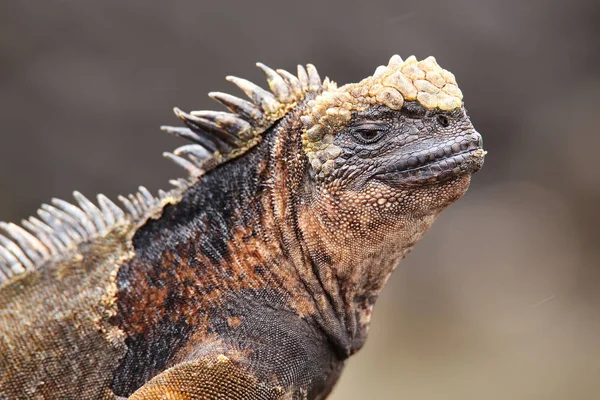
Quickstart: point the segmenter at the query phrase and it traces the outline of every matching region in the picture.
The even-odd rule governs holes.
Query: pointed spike
[[[28,245],[45,259],[49,258],[51,254],[41,241],[36,236],[24,229],[20,225],[12,223],[7,224],[12,231],[12,236],[20,235]]]
[[[76,237],[80,238],[77,232],[70,228],[64,225],[61,220],[57,218],[52,214],[48,211],[41,208],[37,212],[40,217],[53,231],[53,236],[57,237],[65,247],[71,246]]]
[[[11,275],[23,273],[26,269],[26,266],[19,261],[18,257],[13,254],[6,246],[0,244],[0,255],[7,263],[8,268],[11,270],[6,272]],[[0,239],[1,244],[3,239]]]
[[[252,103],[235,96],[220,92],[210,92],[209,97],[221,103],[234,113],[251,122],[254,121],[259,125],[265,124],[265,117],[261,109]]]
[[[315,66],[311,64],[307,64],[307,68],[309,84],[309,90],[314,91],[316,92],[321,91],[322,87],[321,80],[319,75]]]
[[[84,228],[87,234],[86,239],[98,233],[96,227],[85,212],[79,208],[61,199],[54,198],[51,199],[51,203],[64,212],[72,217],[78,224]]]
[[[224,153],[230,152],[234,147],[239,147],[241,143],[239,139],[235,136],[222,129],[218,125],[211,121],[188,114],[176,108],[176,113],[179,118],[183,120],[186,125],[196,133],[199,137],[204,136],[207,140],[211,142],[216,146],[218,150]]]
[[[21,225],[29,232],[34,235],[37,235],[37,233],[41,233],[38,227],[34,226],[29,220],[22,219],[24,220],[21,220]]]
[[[304,97],[304,92],[302,88],[302,85],[299,79],[288,71],[281,69],[276,69],[277,73],[284,79],[290,88],[295,100],[302,100]]]
[[[172,161],[178,165],[184,168],[189,174],[193,176],[197,176],[201,175],[203,171],[197,167],[191,162],[185,159],[174,154],[168,152],[164,152],[163,155],[166,158]]]
[[[389,61],[388,64],[389,67],[393,67],[401,65],[403,62],[402,58],[397,54],[396,54],[392,56]]]
[[[146,198],[139,192],[138,192],[134,195],[140,205],[142,209],[144,214],[146,214],[148,210],[152,208],[152,205],[147,203],[146,200]]]
[[[181,109],[177,107],[173,107],[173,113],[180,119],[185,120],[185,114]]]
[[[142,206],[139,201],[134,194],[129,194],[127,197],[136,210],[139,216],[142,217],[144,214],[144,210]]]
[[[236,117],[232,114],[218,111],[195,111],[196,115],[191,114],[190,116],[192,121],[201,128],[208,132],[212,133],[220,139],[235,147],[242,145],[241,136],[247,137],[251,137],[252,128],[250,124],[242,119]],[[227,115],[232,116],[228,118],[225,116]]]
[[[114,214],[110,208],[105,208],[107,207],[101,204],[100,203],[100,207],[102,211],[104,219],[106,222],[108,227],[110,227],[114,226],[117,220],[116,216]]]
[[[212,155],[204,147],[197,145],[191,144],[193,145],[187,145],[181,146],[174,150],[173,153],[178,156],[189,156],[191,155],[199,161],[202,161],[210,157]]]
[[[55,231],[49,226],[40,220],[32,216],[27,221],[34,227],[35,227],[40,234],[45,233],[57,250],[57,253],[60,253],[66,249],[66,247],[61,238],[60,233]]]
[[[234,114],[216,111],[192,111],[190,114],[195,117],[210,121],[216,128],[216,129],[224,131],[233,136],[236,140],[236,145],[240,146],[241,142],[237,138],[247,140],[253,138],[253,131],[250,123]],[[207,131],[210,128],[206,127]]]
[[[42,262],[45,256],[49,256],[48,251],[39,240],[19,226],[11,223],[0,222],[0,229],[6,233],[7,237],[17,244],[26,255],[28,259],[32,261],[34,265],[36,265]]]
[[[58,219],[68,228],[67,231],[69,234],[73,236],[75,243],[78,243],[87,239],[88,239],[89,235],[88,231],[86,230],[81,221],[78,220],[72,216],[68,213],[58,208],[52,206],[48,206],[47,210],[52,213],[54,217]]]
[[[268,114],[275,114],[282,104],[276,99],[274,95],[253,83],[245,79],[232,76],[227,76],[226,79],[236,85],[257,105]]]
[[[77,191],[73,191],[73,196],[79,205],[81,209],[85,212],[88,217],[94,224],[98,232],[104,232],[106,229],[106,224],[104,220],[104,217],[100,209],[81,193]]]
[[[60,221],[61,224],[71,229],[65,230],[72,236],[74,241],[77,243],[87,239],[90,234],[89,230],[93,231],[93,226],[83,211],[67,202],[53,197],[51,200],[52,205],[42,204],[41,208],[51,213],[54,219]],[[80,215],[75,215],[63,209],[71,207],[79,211],[83,216],[83,221],[80,219]],[[87,220],[88,227],[84,226],[85,220]],[[71,211],[75,213],[78,211]]]
[[[167,126],[161,126],[160,129],[165,132],[178,136],[191,141],[205,147],[208,151],[213,152],[217,151],[216,145],[204,135],[201,135],[192,131],[191,129],[187,128]]]
[[[265,73],[267,82],[271,90],[275,95],[278,100],[283,103],[289,103],[293,101],[292,92],[289,86],[279,74],[274,70],[260,62],[255,64]]]
[[[149,206],[154,206],[156,202],[156,199],[150,192],[147,188],[143,186],[139,186],[138,188],[139,192],[143,197],[145,201],[145,203]]]
[[[231,113],[222,111],[202,110],[196,110],[194,111],[190,111],[189,115],[195,117],[209,119],[215,122],[224,123],[222,122],[228,121],[232,119],[241,119],[235,114]],[[248,124],[245,120],[244,123]]]
[[[137,210],[130,200],[125,197],[119,194],[118,199],[123,205],[129,214],[135,219],[139,218],[140,216]]]
[[[169,183],[175,187],[176,188],[181,190],[185,190],[187,187],[188,186],[186,181],[185,180],[180,178],[181,179],[175,179],[169,180]]]
[[[194,121],[194,117],[191,115],[186,113],[177,107],[174,107],[173,111],[179,119],[183,121],[193,132],[197,134],[198,132],[199,131],[204,132],[204,130]]]
[[[13,274],[8,265],[8,262],[4,261],[3,256],[2,258],[2,254],[0,251],[0,283],[3,282],[9,281]]]
[[[14,274],[14,273],[11,267],[11,262],[7,259],[2,256],[5,254],[9,254],[9,252],[1,246],[0,247],[0,283],[8,281]]]
[[[124,219],[125,215],[124,211],[106,196],[102,194],[98,194],[97,199],[101,209],[105,216],[106,221],[109,226],[113,224],[121,222]]]
[[[9,239],[3,235],[0,235],[0,245],[7,249],[18,261],[22,265],[25,270],[34,268],[34,264],[32,262],[25,254],[19,246]]]
[[[230,114],[223,112],[195,111],[188,114],[180,110],[179,111],[179,117],[186,123],[190,122],[193,124],[189,127],[193,130],[197,128],[202,131],[214,134],[219,140],[223,140],[233,145],[240,143],[238,137],[227,132],[216,119],[216,114]],[[213,117],[206,118],[199,116],[203,114],[212,116]]]
[[[158,194],[159,199],[162,200],[163,200],[169,196],[169,194],[165,191],[161,189],[159,189]]]
[[[337,83],[330,79],[329,77],[325,77],[322,84],[322,91],[331,91],[337,89]]]
[[[202,147],[197,145],[186,145],[175,149],[172,153],[178,156],[186,158],[193,163],[201,170],[204,163],[211,155]]]
[[[59,253],[59,249],[55,245],[55,244],[51,239],[51,235],[44,231],[40,229],[28,220],[22,220],[21,222],[24,228],[26,229],[39,240],[48,251],[47,259]]]
[[[47,204],[42,204],[37,214],[59,235],[67,247],[72,245],[74,242],[78,242],[87,237],[87,232],[72,217],[60,210]]]
[[[31,234],[35,236],[40,240],[39,236],[43,234],[43,235],[47,235],[48,233],[44,230],[37,226],[33,224],[30,220],[22,219],[21,222],[22,227],[26,230]]]
[[[55,231],[49,226],[40,220],[35,217],[31,216],[30,216],[27,221],[32,226],[34,226],[37,231],[44,232],[49,235],[51,235],[55,233]],[[24,219],[23,222],[25,221]]]
[[[304,92],[309,90],[309,80],[308,75],[306,69],[301,65],[297,65],[297,70],[298,78],[302,86]]]
[[[42,261],[43,258],[37,250],[38,245],[35,244],[26,236],[21,232],[14,228],[15,225],[11,223],[11,224],[0,222],[0,231],[4,231],[7,238],[17,245],[20,249],[26,256],[34,265]],[[39,246],[41,246],[40,242]]]

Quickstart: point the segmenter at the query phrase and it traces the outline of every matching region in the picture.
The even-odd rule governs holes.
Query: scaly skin
[[[197,179],[134,216],[115,218],[112,223],[94,222],[98,228],[68,251],[45,254],[39,246],[20,257],[0,252],[15,273],[0,290],[0,398],[263,399],[323,399],[330,393],[342,370],[345,360],[365,344],[373,305],[394,268],[424,234],[443,209],[465,194],[473,174],[484,164],[480,136],[471,125],[452,75],[438,67],[432,57],[418,64],[413,57],[403,62],[395,55],[387,67],[380,67],[372,78],[338,88],[327,80],[321,84],[313,67],[296,79],[261,65],[275,96],[267,95],[242,82],[236,83],[252,97],[255,106],[228,103],[237,116],[199,112],[188,114],[175,110],[192,131],[176,130],[215,153],[197,166],[182,163]],[[19,237],[15,227],[4,227],[15,243]],[[29,259],[43,258],[34,269],[27,266]],[[92,209],[80,201],[81,209]]]

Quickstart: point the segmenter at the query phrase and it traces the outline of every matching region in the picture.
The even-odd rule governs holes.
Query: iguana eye
[[[385,132],[385,128],[379,124],[364,124],[354,128],[353,132],[353,138],[360,143],[365,144],[369,144],[374,143],[381,139]]]
[[[443,127],[448,127],[450,123],[449,119],[447,116],[443,115],[437,115],[437,117],[436,118],[438,123]]]

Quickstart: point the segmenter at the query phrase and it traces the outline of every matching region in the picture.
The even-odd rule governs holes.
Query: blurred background
[[[386,1],[222,1],[209,4],[200,1],[90,0],[7,0],[0,2],[0,220],[19,221],[53,196],[69,199],[74,188],[91,197],[100,192],[111,196],[133,192],[141,183],[154,191],[168,187],[167,181],[184,173],[160,155],[184,143],[159,131],[159,125],[177,123],[170,109],[219,109],[205,94],[213,90],[237,93],[223,78],[230,73],[261,83],[265,80],[253,64],[259,60],[272,67],[294,70],[297,63],[314,63],[321,73],[342,84],[363,79],[395,53],[423,58],[431,54],[457,77],[474,124],[483,136],[488,154],[484,168],[473,178],[472,187],[463,199],[448,209],[392,277],[375,310],[370,337],[364,349],[351,359],[332,399],[600,399],[600,202],[600,173],[595,153],[600,147],[598,124],[600,97],[600,3],[593,1],[526,0]]]

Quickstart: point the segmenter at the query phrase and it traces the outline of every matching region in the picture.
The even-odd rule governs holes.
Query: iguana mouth
[[[485,154],[480,137],[460,142],[454,142],[445,144],[429,150],[410,155],[375,175],[374,178],[391,185],[405,185],[435,183],[442,182],[454,178],[475,173],[482,167]]]

